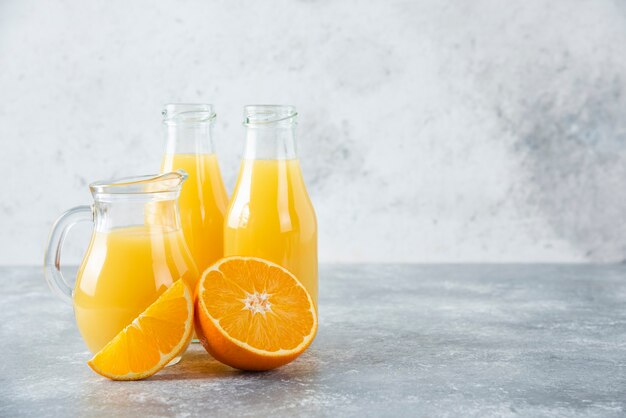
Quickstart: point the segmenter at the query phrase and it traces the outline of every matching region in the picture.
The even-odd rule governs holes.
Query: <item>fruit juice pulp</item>
[[[182,187],[179,198],[179,208],[183,233],[191,254],[200,273],[219,259],[223,257],[223,227],[224,217],[228,203],[228,197],[223,182],[216,154],[169,154],[164,157],[161,171],[171,171],[182,169],[187,172],[188,177]]]
[[[170,286],[177,280],[181,278],[191,285],[197,280],[198,273],[184,246],[184,241],[181,230],[161,227],[135,226],[109,230],[108,232],[94,231],[87,253],[79,270],[74,295],[74,311],[79,330],[90,351],[96,353],[150,305]]]
[[[298,160],[263,160],[243,159],[238,180],[230,204],[224,229],[224,251],[226,256],[235,255],[260,257],[276,263],[291,271],[307,289],[316,304],[318,291],[317,232],[316,216],[305,186]]]

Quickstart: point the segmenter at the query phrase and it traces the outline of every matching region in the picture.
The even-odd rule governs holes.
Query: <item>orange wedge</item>
[[[114,380],[137,380],[146,378],[154,374],[163,368],[173,359],[184,351],[191,339],[193,328],[193,296],[191,290],[182,280],[178,280],[130,324],[121,331],[87,363],[95,372]]]
[[[311,297],[295,276],[281,266],[259,258],[234,256],[222,259],[206,270],[198,283],[196,294],[195,328],[199,339],[208,352],[216,359],[232,367],[244,370],[269,370],[288,363],[298,357],[311,343],[315,337],[318,325],[316,311]]]

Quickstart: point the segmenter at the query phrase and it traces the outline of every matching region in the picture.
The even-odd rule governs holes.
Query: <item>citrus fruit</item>
[[[142,313],[120,332],[87,363],[97,373],[114,380],[138,380],[151,376],[163,368],[186,348],[190,341],[193,329],[193,296],[191,290],[182,279],[176,282]]]
[[[232,367],[244,370],[268,370],[288,363],[298,357],[312,342],[316,334],[318,324],[316,311],[311,297],[295,276],[281,266],[260,258],[232,256],[220,260],[205,271],[200,280],[196,292],[195,326],[198,337],[205,348],[215,359]]]

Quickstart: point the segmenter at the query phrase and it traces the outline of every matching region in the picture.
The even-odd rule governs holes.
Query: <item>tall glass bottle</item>
[[[182,188],[179,199],[181,223],[185,239],[200,274],[214,262],[223,256],[223,227],[224,217],[228,203],[228,197],[223,182],[214,148],[212,132],[213,124],[216,117],[212,104],[167,104],[162,111],[166,135],[166,149],[161,169],[165,172],[181,169],[187,172],[188,178]]]
[[[244,124],[247,128],[245,149],[236,186],[228,210],[224,227],[224,245],[225,255],[255,256],[273,261],[291,271],[308,290],[316,304],[318,292],[317,227],[315,212],[306,189],[295,147],[296,109],[292,106],[266,105],[256,105],[244,107]]]

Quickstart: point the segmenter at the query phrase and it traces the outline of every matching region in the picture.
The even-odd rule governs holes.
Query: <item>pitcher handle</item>
[[[67,303],[72,304],[72,298],[73,290],[64,277],[61,271],[61,250],[66,237],[70,229],[78,223],[87,221],[94,222],[93,210],[91,206],[78,206],[69,210],[60,216],[55,223],[50,234],[46,250],[44,262],[44,272],[46,280],[49,286],[54,293]]]

